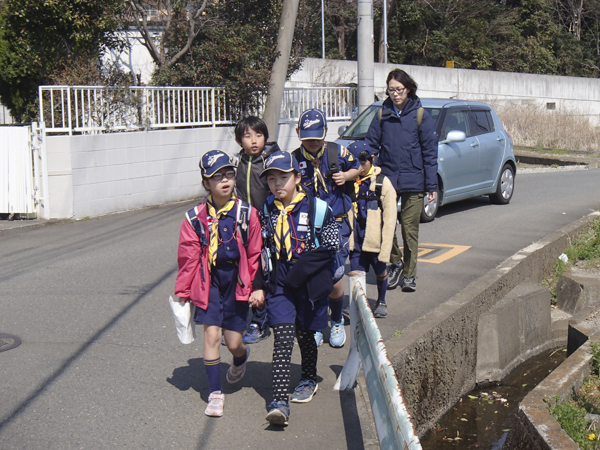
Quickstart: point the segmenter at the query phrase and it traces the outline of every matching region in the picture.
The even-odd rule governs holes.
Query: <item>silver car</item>
[[[512,199],[516,169],[516,161],[514,156],[512,139],[505,130],[495,111],[490,105],[478,102],[449,99],[421,99],[422,105],[434,120],[438,137],[438,195],[435,201],[428,203],[426,196],[420,222],[429,222],[434,219],[440,206],[480,195],[489,195],[491,202],[498,204],[507,204]],[[347,147],[353,141],[364,139],[372,121],[377,116],[383,102],[375,102],[360,115],[347,127],[340,127],[339,132],[340,136],[336,142]]]

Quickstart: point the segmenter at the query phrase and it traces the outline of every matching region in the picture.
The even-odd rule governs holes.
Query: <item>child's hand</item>
[[[182,305],[183,305],[191,300],[189,298],[185,298],[177,297],[178,298],[178,302]]]
[[[339,172],[334,173],[332,176],[333,181],[338,185],[344,185],[346,181],[344,172],[339,171]]]
[[[252,292],[250,296],[249,301],[250,305],[256,307],[260,308],[264,305],[265,301],[264,291],[259,289]]]

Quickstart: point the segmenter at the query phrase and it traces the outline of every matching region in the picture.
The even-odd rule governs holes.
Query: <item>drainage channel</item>
[[[515,418],[519,402],[556,367],[566,358],[566,349],[559,349],[545,352],[523,363],[514,370],[501,382],[494,385],[476,389],[460,399],[421,440],[422,450],[467,449],[492,450],[501,450]]]

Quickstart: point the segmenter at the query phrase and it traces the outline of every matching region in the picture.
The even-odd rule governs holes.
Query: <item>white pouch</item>
[[[195,326],[193,319],[195,312],[195,305],[191,302],[182,303],[177,300],[173,300],[172,296],[169,297],[169,302],[175,325],[178,338],[184,344],[189,344],[193,342],[196,337]]]

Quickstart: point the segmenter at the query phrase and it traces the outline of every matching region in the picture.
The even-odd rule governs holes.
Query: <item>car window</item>
[[[439,119],[441,111],[441,109],[439,108],[428,108],[430,107],[424,109],[429,113],[432,118],[434,122],[434,126],[437,130],[437,126]]]
[[[470,110],[469,113],[470,124],[470,128],[472,135],[479,135],[495,131],[490,111],[482,110]]]
[[[373,119],[378,112],[382,107],[381,105],[371,105],[343,132],[340,138],[345,139],[357,140],[358,139],[364,139],[368,131],[370,125]]]
[[[441,135],[441,140],[445,140],[449,131],[457,130],[465,132],[466,136],[470,136],[468,124],[467,110],[451,109],[447,113]]]

